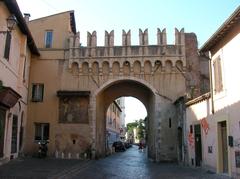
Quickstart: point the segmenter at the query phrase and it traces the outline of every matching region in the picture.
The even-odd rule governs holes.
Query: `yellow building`
[[[32,56],[39,56],[39,53],[31,34],[15,0],[6,0],[4,1],[0,1],[0,165],[5,162],[13,158],[16,158],[22,151],[22,147],[24,143],[23,137],[26,131],[27,109],[27,97],[28,91],[29,73]],[[10,20],[14,21],[16,26],[9,25]]]
[[[67,158],[79,158],[81,154],[87,150],[91,146],[90,128],[88,122],[88,112],[86,112],[88,105],[89,92],[87,91],[80,93],[73,90],[69,91],[64,89],[64,79],[61,79],[61,74],[63,69],[66,52],[69,46],[69,37],[76,34],[75,22],[73,10],[30,21],[28,24],[41,54],[41,58],[33,58],[32,61],[29,96],[29,101],[27,131],[25,150],[26,154],[32,154],[36,152],[38,147],[37,143],[42,140],[49,140],[49,155],[56,155],[56,157]],[[81,108],[80,110],[74,108],[76,105]],[[82,99],[80,103],[78,103],[78,99]],[[76,110],[81,112],[76,114]]]

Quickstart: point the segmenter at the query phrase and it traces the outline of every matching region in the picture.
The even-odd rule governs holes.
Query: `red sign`
[[[201,121],[201,125],[206,135],[208,134],[209,129],[209,125],[206,119],[207,118],[203,118]]]

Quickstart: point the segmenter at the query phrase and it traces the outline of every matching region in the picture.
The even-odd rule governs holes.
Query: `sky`
[[[125,111],[126,115],[125,119],[126,123],[125,121],[126,124],[130,122],[134,122],[136,120],[143,119],[147,116],[147,112],[145,107],[142,102],[137,99],[133,97],[125,97]]]
[[[77,31],[80,31],[80,43],[86,46],[87,31],[92,32],[96,29],[98,38],[97,43],[100,46],[104,44],[104,38],[105,30],[109,31],[114,30],[115,41],[115,45],[121,45],[122,30],[128,31],[131,28],[132,45],[138,45],[138,38],[139,28],[144,30],[148,27],[149,40],[149,44],[156,44],[157,27],[161,29],[166,28],[167,34],[167,44],[174,44],[174,28],[184,28],[185,32],[193,32],[197,35],[199,48],[200,48],[224,22],[240,4],[240,0],[158,0],[66,0],[17,0],[22,13],[30,13],[31,17],[30,20],[74,9]],[[135,101],[131,98],[126,99],[126,108],[127,112],[126,117],[126,121],[133,120],[133,121],[137,118],[143,118],[146,116],[146,112],[141,112],[145,109],[142,104]],[[136,115],[141,113],[141,117]],[[136,106],[136,110],[132,108]]]
[[[240,0],[160,0],[66,0],[17,0],[18,3],[22,12],[31,14],[31,19],[34,19],[70,10],[74,10],[75,12],[76,25],[81,37],[80,40],[82,45],[86,45],[87,31],[91,32],[95,30],[97,31],[98,41],[98,45],[103,45],[104,41],[103,39],[105,30],[109,31],[114,30],[115,36],[115,45],[121,45],[121,41],[122,29],[128,30],[131,29],[132,40],[132,44],[138,45],[138,32],[139,28],[144,29],[148,28],[149,38],[149,44],[156,44],[157,27],[161,29],[166,28],[167,32],[168,42],[171,45],[174,41],[174,29],[175,27],[179,29],[184,28],[186,32],[195,32],[198,38],[199,46],[203,45],[203,44],[233,12],[240,4]]]

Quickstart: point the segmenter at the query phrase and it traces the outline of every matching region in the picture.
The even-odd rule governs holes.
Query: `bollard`
[[[84,159],[87,159],[87,153],[84,153]]]
[[[55,154],[55,158],[58,158],[58,151],[56,151]]]
[[[79,153],[77,153],[76,156],[77,159],[79,159]]]

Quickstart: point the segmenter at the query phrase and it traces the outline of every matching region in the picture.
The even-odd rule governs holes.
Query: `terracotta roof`
[[[18,22],[18,26],[22,33],[26,35],[27,37],[27,44],[31,52],[36,55],[40,55],[40,54],[36,45],[29,29],[24,19],[17,3],[16,0],[0,0],[3,1],[9,10],[11,14],[14,14]]]
[[[233,13],[218,29],[203,45],[200,49],[200,52],[208,51],[209,50],[221,40],[228,32],[234,25],[240,22],[240,5]]]

